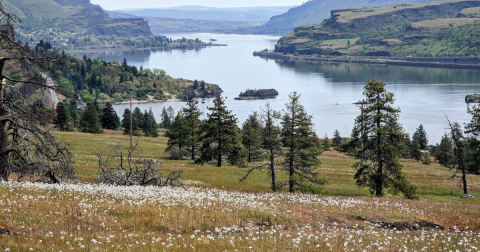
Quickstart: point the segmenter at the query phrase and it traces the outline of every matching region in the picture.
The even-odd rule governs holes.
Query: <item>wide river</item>
[[[421,123],[427,132],[431,145],[439,142],[446,129],[446,116],[462,124],[469,121],[471,117],[467,112],[467,104],[463,101],[466,94],[480,92],[480,71],[372,65],[350,64],[328,64],[294,63],[262,59],[252,55],[253,51],[273,48],[279,37],[255,35],[232,35],[197,33],[194,34],[165,34],[173,39],[182,37],[197,38],[207,41],[211,38],[218,39],[217,43],[229,44],[225,47],[210,47],[198,50],[145,51],[123,52],[88,53],[88,57],[110,61],[115,59],[122,60],[126,58],[129,64],[139,67],[164,69],[172,77],[201,80],[217,84],[223,89],[227,107],[237,116],[240,126],[252,111],[257,111],[268,102],[264,100],[250,101],[239,101],[232,99],[247,89],[275,88],[279,93],[278,97],[269,101],[276,110],[283,110],[288,100],[288,95],[295,91],[301,95],[301,104],[305,106],[308,113],[312,114],[318,136],[322,137],[327,133],[330,139],[337,128],[342,136],[350,136],[354,121],[361,111],[353,103],[363,99],[363,88],[367,81],[372,79],[381,80],[387,83],[387,90],[394,93],[396,100],[393,106],[401,109],[400,122],[410,136]],[[142,111],[152,108],[158,122],[163,107],[171,106],[177,111],[186,103],[170,101],[161,103],[136,104]],[[207,99],[205,104],[199,103],[200,108],[207,114],[207,107],[212,106],[212,99]],[[129,105],[118,105],[115,108],[120,117]]]

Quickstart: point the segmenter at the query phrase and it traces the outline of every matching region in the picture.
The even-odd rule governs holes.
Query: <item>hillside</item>
[[[108,36],[112,35],[129,37],[133,36],[152,35],[150,28],[147,22],[141,18],[129,19],[111,19],[108,15],[100,6],[91,4],[89,0],[4,0],[2,3],[4,9],[9,12],[16,14],[22,21],[19,27],[26,30],[31,29],[54,29],[60,31],[65,31],[79,33],[85,33],[95,35],[103,35]]]
[[[252,7],[224,8],[219,8],[199,6],[181,6],[177,7],[156,9],[148,9],[132,10],[128,9],[124,10],[114,10],[118,13],[124,13],[137,16],[146,17],[152,17],[169,18],[182,19],[205,20],[239,21],[260,22],[265,22],[269,20],[271,16],[282,14],[287,11],[290,7],[282,6]]]
[[[262,34],[279,34],[284,35],[294,30],[294,28],[304,25],[319,24],[325,19],[330,18],[330,11],[336,9],[356,8],[367,7],[379,7],[392,6],[398,4],[421,3],[427,3],[429,0],[385,0],[381,1],[375,0],[347,0],[341,1],[319,0],[313,0],[307,2],[300,6],[292,8],[287,12],[283,14],[271,17],[271,19],[264,25],[255,29],[253,33]]]
[[[371,56],[411,56],[415,57],[448,56],[471,56],[475,57],[479,55],[480,36],[478,36],[480,29],[478,16],[480,1],[458,0],[460,1],[434,2],[413,5],[405,4],[390,7],[341,10],[332,11],[332,18],[325,20],[322,24],[302,26],[297,28],[291,33],[281,38],[276,45],[275,52],[304,55],[332,55]]]

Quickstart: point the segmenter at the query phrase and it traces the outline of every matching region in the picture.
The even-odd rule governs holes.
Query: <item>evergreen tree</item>
[[[165,108],[165,106],[162,111],[161,117],[162,119],[162,127],[166,129],[169,129],[171,125],[171,119],[168,114]]]
[[[66,131],[68,130],[68,126],[69,118],[67,109],[64,103],[61,102],[57,104],[56,113],[57,111],[56,123],[60,131]]]
[[[133,132],[132,135],[139,136],[141,135],[141,131],[138,125],[138,122],[134,116],[132,114],[132,124],[131,122],[130,110],[126,108],[124,111],[122,122],[122,126],[124,129],[123,134],[126,135],[130,135],[131,131],[132,133],[131,129],[133,128]]]
[[[324,151],[326,151],[330,150],[330,141],[328,137],[327,133],[325,133],[324,138],[322,142],[322,147]]]
[[[208,109],[211,113],[207,114],[207,119],[203,126],[204,135],[202,137],[201,155],[198,161],[202,163],[208,161],[215,159],[217,160],[217,167],[222,167],[222,157],[226,155],[230,164],[237,164],[241,163],[243,146],[241,145],[239,129],[236,124],[237,120],[226,107],[224,103],[224,99],[218,94],[214,101],[214,107],[209,107]]]
[[[395,195],[399,191],[403,193],[406,198],[417,198],[416,193],[416,187],[408,182],[402,171],[402,166],[399,161],[405,147],[404,144],[405,133],[402,127],[398,122],[398,115],[400,110],[392,107],[394,100],[394,94],[386,91],[384,83],[371,80],[364,88],[364,94],[367,98],[360,103],[364,104],[361,115],[356,118],[355,125],[355,129],[357,132],[352,140],[352,144],[356,147],[355,156],[359,161],[353,165],[356,170],[355,177],[357,185],[362,186],[369,186],[371,194],[378,197],[382,197],[386,188]]]
[[[414,134],[413,137],[412,142],[411,140],[409,148],[410,150],[410,156],[414,159],[418,161],[421,160],[422,156],[421,152],[420,151],[421,147],[420,142],[417,135]]]
[[[480,114],[480,107],[475,105],[472,109],[467,111],[472,117],[471,121],[465,125],[465,132],[471,136],[467,140],[466,146],[467,148],[466,154],[467,164],[467,172],[474,174],[480,174]]]
[[[451,166],[454,162],[453,145],[447,133],[445,133],[442,137],[440,144],[436,146],[435,151],[435,157],[442,166],[446,166],[447,167]]]
[[[145,136],[158,137],[157,126],[157,124],[155,119],[151,107],[148,112],[146,110],[143,117],[144,121],[144,132]]]
[[[135,107],[133,111],[133,117],[136,122],[138,127],[143,131],[145,131],[144,115],[138,107]]]
[[[87,133],[101,134],[102,133],[99,116],[97,111],[93,102],[87,102],[87,106],[84,114],[82,119],[80,123],[80,131]]]
[[[428,137],[424,129],[422,124],[420,124],[420,125],[416,130],[416,131],[413,136],[414,138],[416,137],[420,146],[421,149],[424,150],[428,144]]]
[[[200,86],[202,91],[204,91],[206,86],[206,84],[202,79]]]
[[[247,162],[257,161],[261,156],[262,152],[261,148],[262,140],[262,134],[261,136],[262,128],[258,116],[257,112],[255,112],[248,116],[247,120],[243,123],[241,132],[242,134],[242,143],[245,149],[247,157]]]
[[[468,189],[466,176],[467,170],[467,166],[465,158],[466,151],[465,146],[465,141],[462,130],[460,126],[457,122],[450,122],[447,117],[448,126],[450,130],[450,138],[452,142],[453,146],[454,160],[453,164],[448,167],[453,170],[454,168],[455,172],[452,178],[457,177],[461,178],[461,182],[463,186],[464,195],[468,195]],[[457,173],[461,173],[460,177],[457,174]]]
[[[270,184],[271,188],[274,192],[278,190],[280,186],[277,185],[276,181],[275,158],[279,157],[282,153],[282,141],[280,137],[281,131],[277,123],[281,116],[279,112],[276,111],[271,108],[270,103],[267,103],[264,109],[261,110],[260,117],[263,121],[263,125],[261,133],[262,141],[262,147],[266,152],[269,163],[262,165],[249,169],[246,175],[240,180],[241,182],[246,180],[252,171],[261,170],[267,166],[268,172],[269,177],[270,175],[271,180]]]
[[[102,128],[106,129],[115,130],[120,126],[120,121],[118,116],[111,103],[107,102],[103,110],[101,124],[102,122]]]
[[[307,114],[304,107],[299,101],[300,96],[295,92],[289,95],[290,102],[286,104],[286,109],[282,118],[282,128],[281,135],[283,138],[283,146],[286,148],[285,153],[284,168],[287,172],[289,177],[288,182],[290,194],[300,189],[303,192],[312,191],[316,188],[311,184],[324,184],[325,180],[319,177],[313,170],[320,165],[320,161],[317,156],[321,154],[322,148],[317,136],[313,128],[312,116]]]
[[[342,139],[338,130],[335,130],[334,134],[333,134],[334,136],[332,140],[332,146],[337,147],[339,147],[341,145],[342,141]]]
[[[166,131],[165,135],[169,138],[167,145],[167,147],[165,151],[170,153],[173,159],[177,159],[179,160],[183,159],[183,155],[186,153],[185,148],[188,147],[187,142],[189,135],[188,129],[186,131],[185,118],[180,110],[172,123],[170,128]]]
[[[195,161],[195,156],[198,148],[200,144],[201,130],[201,122],[199,118],[203,113],[198,109],[197,104],[193,99],[193,97],[189,97],[187,103],[187,107],[182,109],[185,120],[185,128],[188,132],[187,144],[190,148],[191,159]]]
[[[80,117],[76,108],[72,108],[71,112],[71,116],[73,124],[73,127],[76,128],[78,127],[79,119]]]
[[[194,90],[198,89],[199,85],[197,80],[195,78],[193,85],[193,89],[196,89]]]

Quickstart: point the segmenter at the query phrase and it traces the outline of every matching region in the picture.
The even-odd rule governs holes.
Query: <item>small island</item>
[[[251,90],[253,89],[248,89],[244,92],[241,92],[239,96],[233,99],[238,100],[252,100],[265,99],[269,99],[276,98],[277,95],[278,97],[278,93],[279,92],[274,89],[258,89]]]
[[[471,95],[466,95],[465,100],[466,103],[480,103],[480,94],[469,94]]]

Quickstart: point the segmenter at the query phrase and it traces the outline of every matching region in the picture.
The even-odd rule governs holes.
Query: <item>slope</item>
[[[108,15],[100,6],[91,4],[89,0],[3,0],[2,3],[4,9],[9,12],[16,14],[22,21],[19,27],[25,29],[55,29],[61,31],[66,31],[80,33],[86,33],[96,35],[108,35],[127,36],[152,35],[147,22],[140,18],[132,19],[111,19]]]
[[[276,16],[274,16],[264,25],[255,29],[254,33],[261,34],[286,34],[292,31],[295,27],[312,24],[318,24],[330,17],[330,11],[336,9],[356,8],[365,7],[379,7],[392,6],[398,4],[421,3],[425,3],[429,0],[386,0],[382,1],[374,0],[345,0],[341,1],[321,0],[313,0],[307,2],[300,6],[292,8],[286,13]]]
[[[355,9],[332,11],[332,17],[319,25],[302,26],[297,28],[291,33],[281,38],[278,42],[275,49],[276,52],[291,53],[310,55],[316,54],[321,55],[398,56],[410,55],[415,56],[477,56],[480,52],[478,48],[480,44],[479,27],[480,20],[477,16],[480,1],[459,0],[444,2],[431,2],[427,4],[420,4],[414,5],[404,4],[391,7]]]

